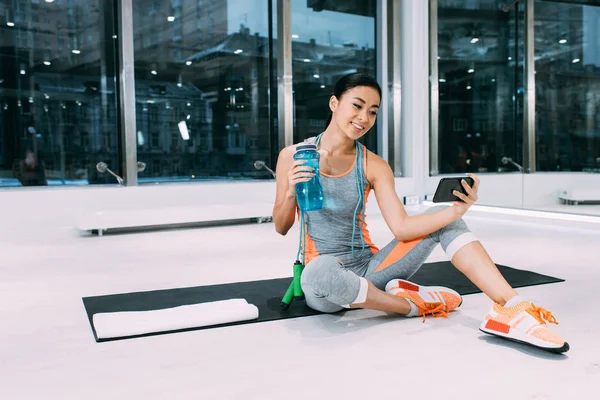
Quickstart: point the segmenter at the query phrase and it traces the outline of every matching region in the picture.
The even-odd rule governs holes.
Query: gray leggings
[[[451,259],[457,250],[466,244],[477,240],[467,227],[464,220],[460,219],[425,237],[407,242],[400,242],[395,239],[371,257],[367,264],[364,268],[354,269],[345,268],[333,255],[321,255],[310,261],[303,271],[301,279],[301,284],[308,306],[318,311],[329,313],[337,312],[354,303],[364,302],[366,294],[366,279],[379,289],[383,290],[388,282],[393,279],[409,279],[424,263],[439,242]],[[435,212],[445,207],[439,206],[428,209],[428,213]]]

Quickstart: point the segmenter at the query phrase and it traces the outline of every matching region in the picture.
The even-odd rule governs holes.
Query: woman
[[[471,188],[462,180],[467,195],[457,192],[453,193],[462,200],[449,207],[443,206],[432,208],[422,215],[408,216],[395,191],[393,173],[388,164],[357,141],[374,125],[381,98],[381,90],[375,79],[360,73],[343,76],[337,83],[329,102],[331,115],[324,133],[307,140],[316,144],[321,157],[320,176],[325,198],[323,210],[306,213],[304,245],[305,268],[300,279],[307,303],[314,310],[330,313],[347,308],[362,308],[393,312],[407,316],[444,316],[462,303],[461,296],[450,288],[420,286],[407,280],[421,267],[436,245],[440,243],[454,265],[495,302],[479,329],[484,332],[529,344],[558,354],[570,349],[567,343],[548,329],[545,321],[557,323],[551,313],[526,301],[507,283],[480,243],[468,229],[462,217],[476,200],[479,180],[475,175],[470,174],[475,183]],[[295,185],[310,180],[314,175],[312,169],[293,159],[296,146],[288,146],[280,152],[276,169],[277,187],[273,216],[277,232],[285,236],[294,223],[297,212]],[[380,250],[372,243],[365,222],[364,211],[370,190],[374,191],[381,212],[395,239]]]

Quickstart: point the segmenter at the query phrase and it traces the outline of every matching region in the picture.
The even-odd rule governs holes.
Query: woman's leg
[[[466,244],[455,253],[451,260],[454,266],[464,274],[468,278],[492,300],[496,303],[503,305],[509,300],[518,295],[517,292],[512,288],[501,274],[496,266],[480,242],[477,241]]]
[[[360,277],[353,272],[344,268],[335,257],[327,256],[320,256],[311,261],[303,271],[301,280],[307,303],[311,308],[324,312],[337,312],[344,308],[363,308],[398,313],[406,316],[413,311],[413,315],[417,315],[410,302],[404,298],[384,291],[386,285],[390,280],[399,278],[406,279],[413,275],[422,265],[439,242],[439,236],[431,235],[426,237],[406,242],[400,242],[394,240],[375,255],[369,262],[364,277]],[[447,240],[442,243],[445,250],[449,243],[445,242],[469,231],[464,224],[462,226],[450,225],[446,228],[446,233],[442,236]],[[416,301],[423,307],[432,308],[429,301],[427,305],[422,301]],[[439,304],[438,298],[435,303]]]
[[[353,272],[342,267],[338,260],[330,256],[320,256],[311,261],[302,273],[302,285],[309,307],[324,312],[337,312],[345,307],[364,308],[406,314],[412,309],[406,300],[384,292],[386,284],[393,279],[409,279],[424,263],[439,242],[457,268],[494,301],[502,304],[517,294],[504,279],[481,245],[467,227],[464,221],[460,219],[425,237],[410,241],[400,242],[393,240],[372,258],[362,279]],[[426,212],[435,212],[445,206],[429,208]]]
[[[383,289],[391,279],[408,279],[420,269],[437,245],[440,244],[450,259],[467,244],[477,241],[476,237],[470,232],[464,221],[460,219],[427,236],[408,241],[399,242],[396,238],[375,254],[369,262],[365,275],[366,278],[374,283],[376,287]],[[444,208],[444,206],[438,206],[427,209],[425,213],[432,213]]]
[[[463,220],[459,219],[424,238],[406,242],[393,241],[373,257],[368,267],[365,277],[381,288],[392,279],[409,279],[423,264],[437,243],[440,243],[443,249],[452,261],[453,265],[475,284],[480,289],[495,302],[502,305],[507,301],[517,295],[516,291],[507,283],[481,244],[470,231]],[[434,212],[446,206],[437,206],[429,209],[425,212]]]
[[[301,281],[307,303],[311,308],[324,312],[336,312],[346,308],[364,308],[407,315],[411,312],[412,308],[409,302],[403,298],[384,291],[386,283],[395,278],[408,278],[417,271],[438,243],[434,238],[428,237],[414,241],[399,243],[396,239],[372,257],[369,263],[365,277],[360,277],[353,272],[343,267],[337,259],[331,256],[320,256],[311,261],[303,271]],[[394,268],[379,268],[388,264]]]
[[[408,315],[411,310],[411,305],[406,299],[386,292],[379,289],[371,282],[361,277],[367,282],[368,286],[367,296],[363,302],[355,302],[350,305],[350,308],[361,308],[397,313],[403,315]]]
[[[302,273],[301,282],[307,305],[315,310],[328,313],[338,312],[345,308],[366,308],[402,314],[406,314],[412,309],[407,301],[399,297],[380,291],[364,277],[360,277],[350,270],[344,268],[338,260],[331,256],[319,256],[312,260],[304,269]]]
[[[384,290],[387,283],[393,279],[408,279],[418,271],[435,248],[440,243],[430,236],[407,241],[399,242],[396,238],[374,255],[369,262],[364,276],[376,286],[379,290]]]
[[[369,262],[364,275],[376,288],[410,300],[411,310],[410,315],[425,315],[442,311],[442,315],[458,307],[462,302],[460,295],[452,289],[440,287],[427,287],[401,281],[411,277],[424,263],[439,242],[445,252],[452,258],[456,252],[470,242],[476,240],[463,221],[459,220],[427,236],[409,241],[403,241],[393,240],[376,254]],[[435,207],[425,212],[436,212],[440,207]]]
[[[440,242],[442,246],[451,260],[452,264],[460,271],[484,293],[492,300],[497,303],[502,305],[518,294],[508,283],[502,275],[481,244],[472,233],[471,234],[462,218],[445,227],[430,235],[436,240]],[[446,206],[441,206],[428,209],[429,213]]]

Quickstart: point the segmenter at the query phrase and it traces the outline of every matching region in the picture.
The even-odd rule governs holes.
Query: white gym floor
[[[297,230],[284,237],[275,233],[273,224],[251,225],[87,237],[81,237],[69,227],[50,231],[43,228],[24,233],[0,232],[0,398],[5,399],[205,399],[405,399],[415,395],[422,399],[568,399],[578,392],[586,398],[597,398],[600,388],[600,229],[581,230],[495,220],[472,216],[465,219],[497,263],[565,278],[566,282],[519,289],[521,294],[551,311],[561,323],[553,329],[569,341],[571,349],[565,356],[555,355],[485,335],[477,330],[491,303],[483,294],[465,296],[463,306],[447,318],[408,319],[374,311],[360,310],[341,315],[325,315],[100,343],[95,343],[81,299],[88,296],[213,284],[290,276],[296,252]],[[367,218],[374,242],[383,247],[391,238],[381,217],[373,216]],[[446,259],[445,254],[438,248],[429,261]]]

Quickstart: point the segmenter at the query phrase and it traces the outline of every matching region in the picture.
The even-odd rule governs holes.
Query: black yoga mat
[[[124,337],[98,340],[93,324],[92,315],[98,313],[125,311],[144,311],[164,309],[178,306],[238,298],[244,298],[249,303],[256,305],[259,310],[259,319],[220,325],[221,326],[244,324],[315,315],[321,314],[311,309],[302,301],[294,300],[287,311],[280,309],[281,299],[291,282],[292,277],[276,279],[182,288],[89,297],[82,298],[96,341],[105,341],[127,339]],[[443,262],[426,263],[410,280],[419,284],[426,285],[444,286],[452,288],[462,295],[482,292],[448,261]],[[499,270],[513,288],[560,282],[565,280],[524,270],[498,265]],[[185,330],[209,329],[216,326],[209,326]],[[171,331],[150,334],[152,335],[176,332]]]

